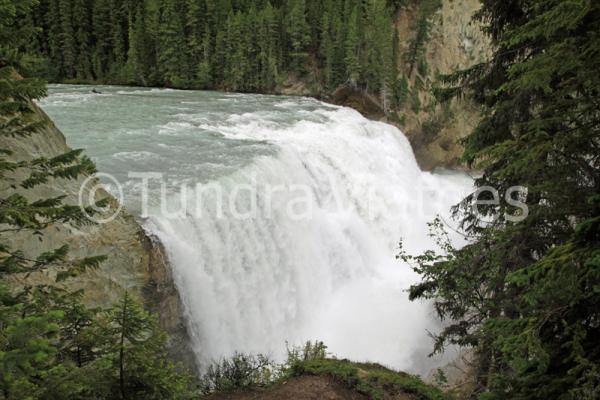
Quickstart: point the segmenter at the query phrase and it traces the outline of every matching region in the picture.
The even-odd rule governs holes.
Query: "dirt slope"
[[[207,399],[214,400],[286,400],[290,399],[305,400],[361,400],[369,398],[352,390],[343,384],[330,377],[322,376],[300,376],[302,377],[292,378],[280,384],[270,388],[264,389],[258,389],[242,392],[212,395]],[[402,400],[410,398],[407,397],[403,398],[397,398]]]

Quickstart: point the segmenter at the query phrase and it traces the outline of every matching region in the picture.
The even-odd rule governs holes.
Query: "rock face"
[[[23,250],[26,256],[34,257],[43,252],[68,244],[70,248],[69,256],[75,258],[104,255],[109,258],[99,268],[66,282],[69,289],[85,289],[84,303],[93,306],[105,307],[117,302],[126,290],[143,302],[149,310],[158,313],[161,325],[169,335],[169,349],[174,359],[183,362],[186,367],[195,368],[194,361],[189,350],[181,303],[171,277],[171,271],[162,247],[144,232],[133,216],[122,210],[115,219],[107,223],[75,227],[69,224],[57,223],[46,229],[40,241],[32,240],[30,233],[16,234],[9,238],[12,246]],[[0,138],[0,148],[10,149],[13,153],[9,158],[13,160],[29,160],[40,157],[51,158],[70,150],[63,135],[41,109],[34,105],[35,113],[32,118],[45,121],[45,126],[26,138]],[[65,195],[64,204],[78,204],[80,189],[87,178],[82,177],[76,180],[57,179],[25,191],[8,187],[0,187],[0,191],[7,194],[16,190],[31,200]],[[13,284],[38,283],[53,283],[56,271],[49,270],[18,279]],[[96,194],[97,198],[111,196],[100,189]],[[18,171],[12,177],[20,181],[25,173]],[[111,208],[113,212],[118,206],[116,200],[111,198]],[[94,182],[89,182],[82,192],[87,194]]]
[[[475,65],[486,60],[491,51],[491,45],[477,22],[471,20],[480,7],[480,0],[443,0],[441,8],[431,17],[432,26],[429,39],[425,45],[424,61],[427,68],[414,68],[411,76],[406,69],[405,56],[408,44],[415,33],[415,23],[419,9],[415,4],[399,14],[396,23],[401,38],[400,65],[404,65],[404,71],[409,79],[412,91],[418,96],[419,110],[412,103],[396,113],[399,120],[398,126],[405,132],[411,141],[416,156],[422,168],[431,169],[438,167],[460,167],[459,158],[462,153],[461,139],[468,135],[479,121],[480,110],[469,100],[454,101],[446,105],[436,104],[431,92],[440,74],[446,74]]]

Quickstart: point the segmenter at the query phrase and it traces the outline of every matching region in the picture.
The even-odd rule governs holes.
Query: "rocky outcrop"
[[[490,53],[491,46],[480,25],[471,19],[480,7],[480,0],[442,0],[440,9],[431,16],[432,25],[429,38],[426,42],[423,56],[424,68],[415,67],[410,75],[406,60],[407,47],[415,33],[415,23],[419,10],[417,3],[399,12],[396,22],[396,26],[400,33],[401,48],[399,65],[403,66],[403,71],[409,79],[411,90],[418,99],[412,98],[395,116],[399,122],[397,123],[409,138],[421,167],[425,169],[432,169],[436,167],[460,167],[459,157],[462,153],[461,139],[468,135],[477,124],[480,117],[480,110],[471,102],[467,100],[454,101],[445,105],[437,104],[432,94],[432,90],[440,74],[448,74],[484,61]],[[415,102],[419,103],[419,107],[415,107]]]
[[[41,253],[68,244],[70,248],[69,256],[75,258],[104,255],[109,258],[97,269],[65,282],[69,289],[84,289],[84,303],[93,306],[106,307],[118,301],[126,291],[140,299],[148,309],[158,313],[161,325],[169,335],[170,352],[176,360],[181,361],[188,367],[195,367],[189,350],[181,304],[171,276],[170,267],[162,247],[144,232],[133,216],[122,209],[116,218],[107,223],[76,226],[70,224],[56,223],[46,229],[39,240],[32,240],[31,233],[17,233],[8,238],[12,247],[23,250],[26,256],[35,257]],[[41,109],[34,105],[35,113],[32,119],[44,121],[44,127],[26,137],[14,138],[0,137],[0,148],[10,149],[13,153],[8,159],[25,161],[40,157],[51,158],[70,150],[63,135]],[[4,195],[17,190],[31,201],[42,198],[65,196],[64,204],[78,204],[80,190],[87,177],[82,177],[75,180],[55,179],[29,190],[12,187],[8,184],[0,189]],[[50,270],[16,278],[13,285],[43,283],[53,283],[56,271]],[[118,208],[117,201],[111,197],[110,206],[100,217],[107,217]],[[26,171],[17,171],[11,177],[18,182],[25,177]],[[96,193],[97,200],[111,195],[99,189]],[[82,192],[87,195],[95,182],[90,181]],[[2,185],[9,180],[3,179]]]

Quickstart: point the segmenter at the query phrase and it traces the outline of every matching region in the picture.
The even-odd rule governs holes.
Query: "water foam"
[[[184,302],[196,353],[201,365],[239,351],[269,354],[277,358],[283,357],[285,342],[296,343],[311,339],[325,340],[332,352],[342,357],[380,362],[400,369],[416,370],[415,358],[424,356],[431,347],[426,331],[434,326],[428,304],[409,302],[405,290],[418,279],[410,268],[395,260],[395,249],[399,238],[406,238],[409,250],[420,251],[430,246],[425,224],[438,213],[444,213],[472,186],[468,179],[450,179],[420,171],[405,137],[393,126],[367,120],[354,111],[346,108],[319,110],[326,122],[300,121],[288,126],[280,126],[264,119],[264,115],[249,113],[230,117],[227,124],[210,127],[229,137],[269,141],[278,147],[277,155],[259,157],[246,167],[220,180],[219,184],[229,195],[240,184],[292,186],[300,184],[310,189],[311,219],[294,220],[285,209],[293,193],[284,194],[277,199],[268,216],[264,209],[251,218],[239,219],[227,213],[219,219],[211,202],[202,203],[201,215],[192,216],[188,212],[173,218],[152,217],[147,226],[163,241],[175,268],[175,278]],[[251,198],[238,199],[239,207],[249,210]],[[265,195],[258,192],[259,207],[266,203]],[[176,208],[180,199],[172,199]]]

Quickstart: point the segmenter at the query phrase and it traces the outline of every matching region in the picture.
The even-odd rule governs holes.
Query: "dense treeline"
[[[469,196],[455,210],[471,240],[463,249],[454,249],[441,232],[439,240],[447,254],[442,256],[429,252],[413,259],[424,280],[411,288],[411,297],[434,299],[437,312],[448,323],[437,337],[436,350],[455,344],[473,348],[475,384],[470,399],[549,399],[580,400],[600,398],[600,76],[600,1],[530,0],[510,1],[484,0],[478,16],[496,47],[488,61],[444,78],[445,87],[437,92],[441,100],[466,94],[486,108],[482,120],[465,141],[465,161],[484,172],[475,182],[481,191]],[[515,200],[526,200],[527,210],[514,208]],[[527,189],[510,192],[517,185]],[[497,198],[488,188],[498,190]],[[474,205],[477,199],[487,201]]]
[[[389,98],[397,77],[394,68],[392,13],[403,2],[379,0],[205,0],[41,0],[29,23],[42,28],[32,46],[47,59],[45,75],[52,81],[86,81],[186,88],[213,88],[240,91],[269,91],[291,74],[297,77],[310,73],[316,76],[315,83],[322,90],[332,89],[345,82]]]

